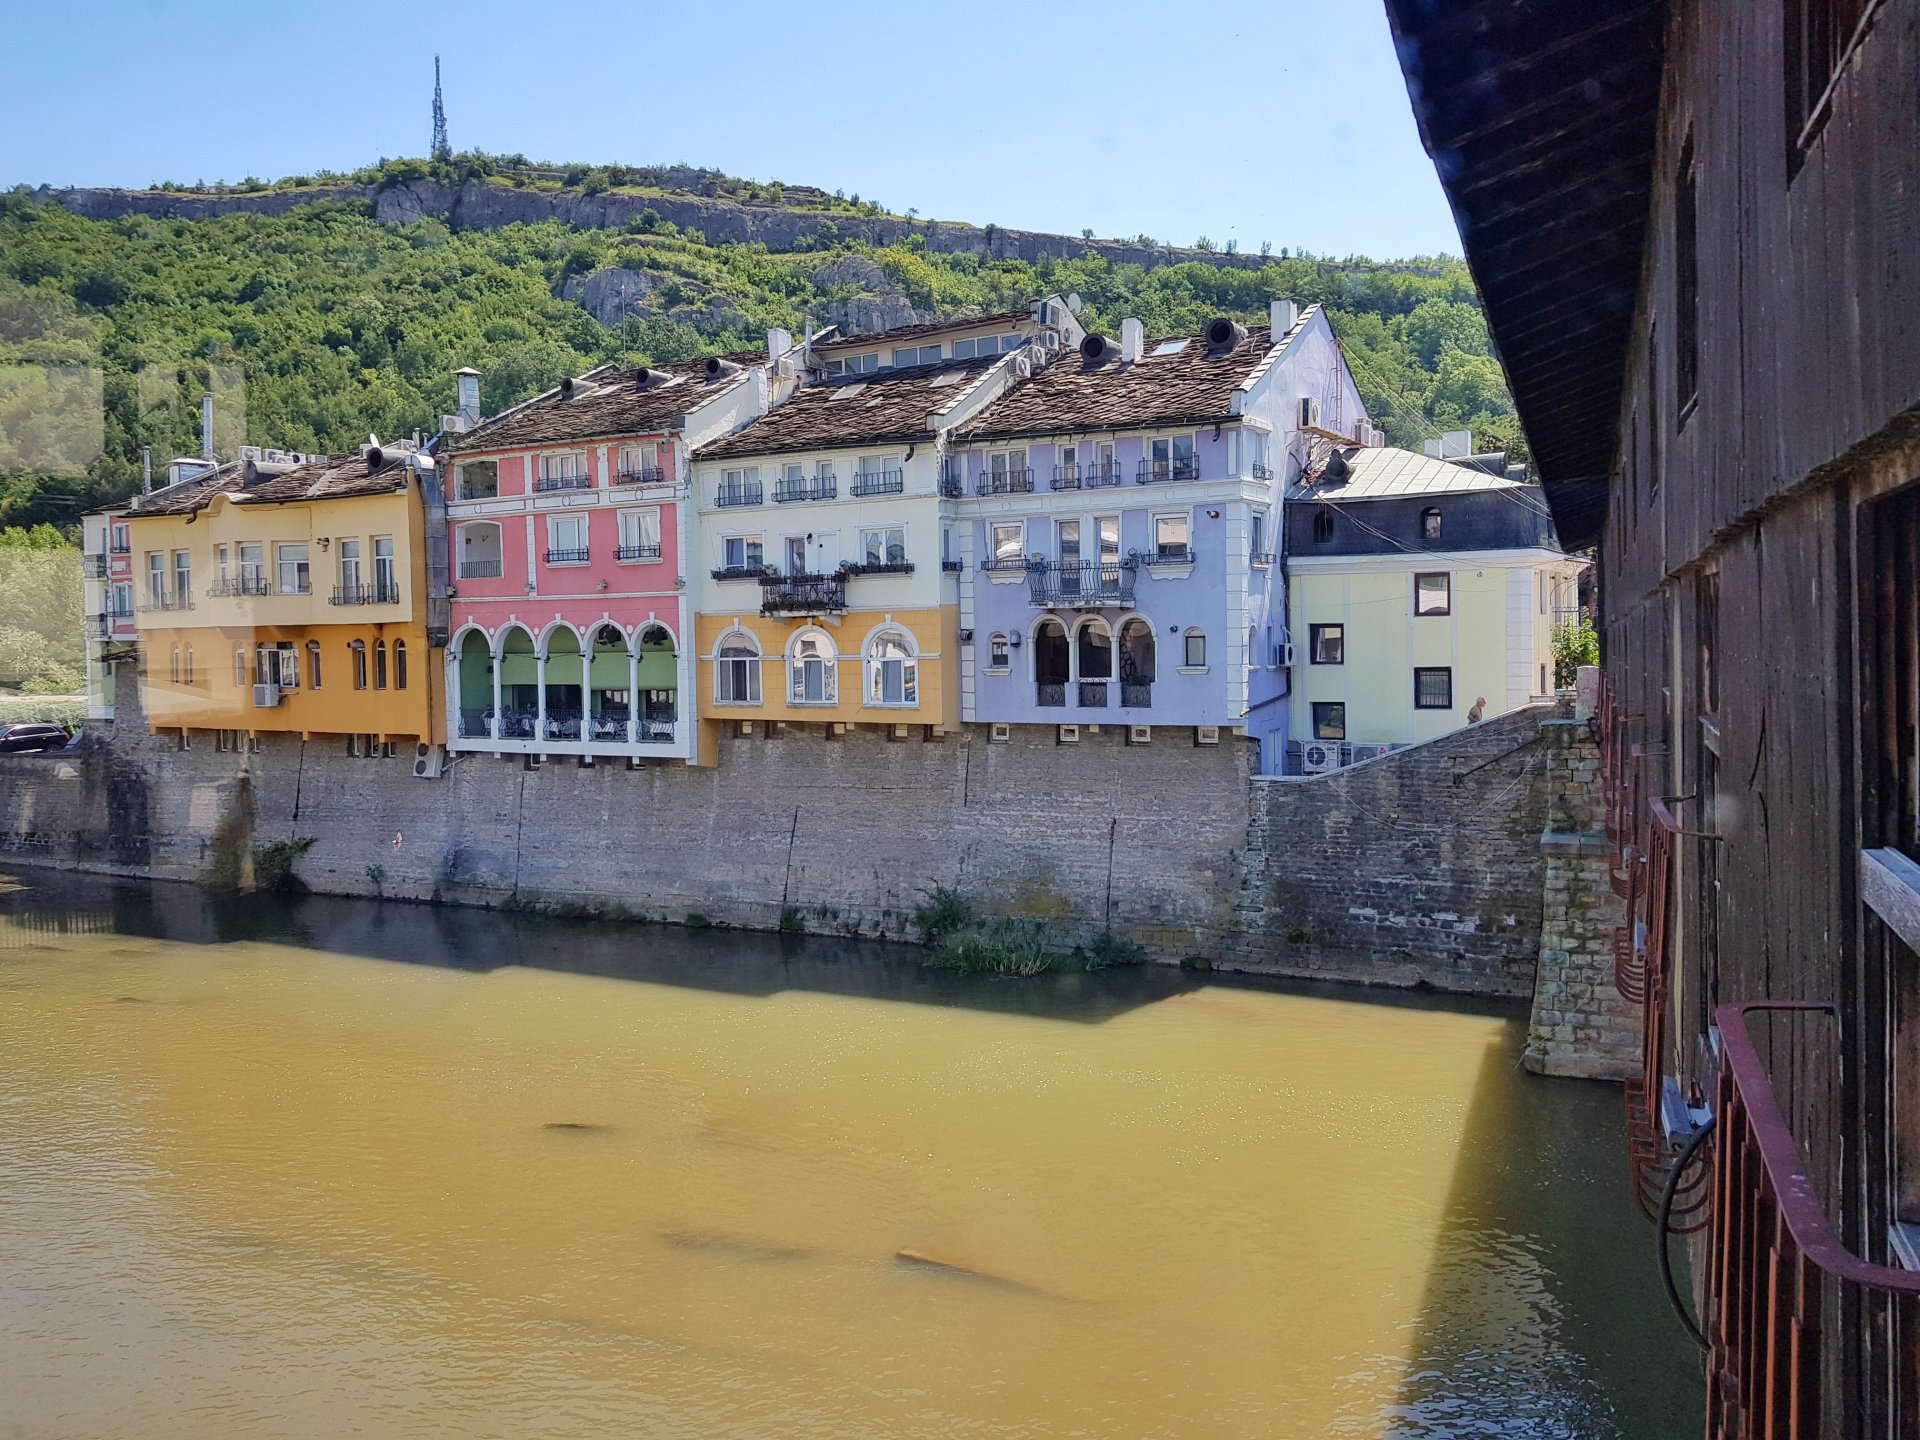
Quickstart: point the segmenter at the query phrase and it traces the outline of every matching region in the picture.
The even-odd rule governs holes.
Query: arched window
[[[1110,680],[1113,676],[1113,657],[1112,636],[1104,621],[1097,619],[1083,621],[1076,634],[1076,655],[1079,679],[1091,681]]]
[[[1049,617],[1040,623],[1033,635],[1033,663],[1037,705],[1054,707],[1066,705],[1065,694],[1070,672],[1070,646],[1065,628],[1059,620]]]
[[[1330,543],[1333,537],[1334,523],[1331,511],[1322,509],[1315,514],[1313,524],[1313,538],[1316,543]]]
[[[393,669],[394,689],[399,690],[407,690],[407,649],[404,640],[395,640],[393,648]]]
[[[170,647],[170,683],[179,684],[181,676],[181,654],[179,645],[175,644]]]
[[[388,685],[388,660],[386,646],[384,640],[376,640],[373,650],[373,672],[375,689],[386,689]]]
[[[184,649],[184,684],[191,687],[194,683],[194,648],[189,642]]]
[[[322,676],[321,667],[321,648],[318,640],[310,640],[307,645],[310,688],[317,690],[321,687]]]
[[[1155,678],[1155,642],[1151,625],[1140,619],[1128,619],[1121,627],[1119,635],[1119,656],[1120,678],[1124,687],[1151,686]]]
[[[368,688],[368,673],[367,652],[365,642],[361,640],[353,640],[349,646],[353,668],[354,689],[361,690]]]
[[[990,636],[988,648],[988,669],[1007,669],[1010,665],[1008,637],[1005,633],[995,632]]]
[[[233,663],[233,682],[236,689],[245,689],[248,684],[248,678],[246,654],[243,647],[237,647],[234,652]]]
[[[736,630],[723,637],[717,651],[715,671],[715,697],[718,704],[759,704],[761,700],[761,662],[759,646],[753,637],[745,632]]]
[[[1442,536],[1442,527],[1441,512],[1436,508],[1428,508],[1422,511],[1421,520],[1422,538],[1427,541],[1439,541]]]
[[[789,649],[789,699],[794,704],[833,704],[837,697],[836,673],[837,669],[835,653],[830,639],[821,630],[800,631]]]
[[[918,704],[917,673],[917,658],[910,638],[902,632],[889,630],[875,636],[868,649],[868,704],[912,707]]]
[[[456,559],[456,579],[481,579],[500,578],[502,574],[502,531],[499,523],[476,521],[463,524],[457,530]]]

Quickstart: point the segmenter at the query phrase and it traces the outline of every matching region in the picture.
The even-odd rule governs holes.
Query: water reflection
[[[1521,1028],[1511,1009],[1215,983],[1163,969],[1019,984],[926,974],[888,947],[316,899],[211,903],[191,888],[87,881],[20,870],[0,901],[0,1434],[648,1434],[702,1436],[1684,1436],[1695,1432],[1696,1382],[1659,1308],[1646,1236],[1621,1196],[1614,1092],[1526,1080],[1514,1070]]]

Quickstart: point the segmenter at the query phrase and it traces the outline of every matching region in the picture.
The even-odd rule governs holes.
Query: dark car
[[[71,739],[70,733],[61,726],[43,723],[18,723],[0,726],[0,753],[58,750],[66,748]]]

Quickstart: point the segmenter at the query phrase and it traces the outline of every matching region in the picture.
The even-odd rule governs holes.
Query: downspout
[[[437,433],[424,449],[408,457],[408,466],[418,487],[422,505],[422,543],[425,548],[425,621],[424,630],[429,651],[423,671],[431,687],[433,676],[440,679],[437,707],[430,696],[430,708],[429,725],[435,733],[427,738],[427,743],[442,743],[453,735],[447,681],[446,649],[450,636],[450,599],[448,522],[445,496],[431,449],[443,439]],[[436,651],[441,659],[432,659]]]

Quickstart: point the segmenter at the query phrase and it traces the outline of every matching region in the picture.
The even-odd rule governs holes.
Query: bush
[[[47,723],[60,725],[70,730],[80,729],[86,717],[86,706],[83,700],[37,697],[29,699],[12,698],[0,699],[0,725],[18,723]]]
[[[1110,930],[1101,933],[1085,950],[1076,950],[1076,957],[1083,961],[1085,969],[1094,970],[1145,963],[1147,953],[1140,945],[1117,935]]]
[[[923,892],[925,900],[914,912],[914,921],[923,942],[930,946],[947,936],[963,929],[973,922],[971,902],[959,890],[946,886],[936,886]]]
[[[1552,637],[1552,646],[1554,658],[1554,679],[1556,688],[1568,688],[1575,684],[1579,667],[1599,664],[1599,652],[1597,632],[1589,615],[1584,614],[1576,621],[1568,621],[1555,625]]]
[[[253,847],[253,861],[255,888],[259,890],[282,892],[300,892],[307,888],[294,871],[295,862],[311,850],[317,842],[315,837],[300,837],[292,840],[270,842]]]
[[[1057,969],[1072,963],[1069,955],[1047,948],[1044,929],[1037,921],[1005,920],[971,926],[945,934],[935,943],[925,963],[928,967],[962,972],[1030,976]]]

